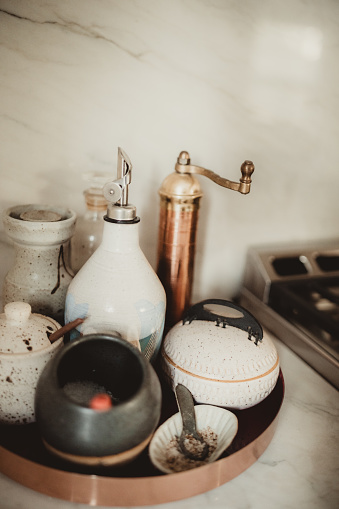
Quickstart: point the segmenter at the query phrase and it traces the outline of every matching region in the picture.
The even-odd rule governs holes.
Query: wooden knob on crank
[[[241,172],[242,176],[240,179],[240,185],[239,190],[242,194],[246,194],[250,192],[251,179],[251,175],[253,174],[255,167],[252,161],[246,160],[241,166]]]

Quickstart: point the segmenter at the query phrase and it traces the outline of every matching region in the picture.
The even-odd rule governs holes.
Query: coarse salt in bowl
[[[205,460],[201,461],[188,458],[179,450],[178,439],[182,431],[182,419],[180,411],[171,417],[160,426],[155,433],[150,443],[149,450],[150,458],[154,466],[164,473],[170,474],[187,470],[205,465],[218,459],[227,448],[229,447],[237,433],[238,427],[238,419],[232,412],[222,408],[210,405],[195,405],[195,412],[197,429],[208,444],[209,446],[209,452]]]

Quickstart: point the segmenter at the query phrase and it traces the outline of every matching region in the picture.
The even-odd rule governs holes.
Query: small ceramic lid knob
[[[28,321],[30,317],[31,313],[31,304],[24,302],[12,302],[5,305],[4,310],[7,321],[13,323],[22,324]]]
[[[49,317],[31,312],[31,307],[29,303],[23,302],[12,302],[5,305],[3,314],[0,314],[0,353],[9,354],[33,353],[38,351],[47,349],[52,347],[49,337],[55,331],[60,328],[60,324],[53,319]],[[62,341],[61,337],[58,341]]]

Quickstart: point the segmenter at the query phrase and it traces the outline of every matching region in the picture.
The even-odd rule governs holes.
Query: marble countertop
[[[337,391],[280,341],[273,337],[280,356],[281,365],[285,381],[285,396],[274,437],[266,450],[256,463],[233,480],[207,493],[180,501],[149,507],[167,509],[198,509],[208,507],[214,509],[263,509],[267,508],[284,509],[333,509],[339,507],[339,444],[338,440],[339,422],[339,396]],[[32,508],[37,509],[81,509],[89,506],[55,499],[33,491],[13,481],[0,473],[0,509]],[[1,273],[7,268],[2,264]]]

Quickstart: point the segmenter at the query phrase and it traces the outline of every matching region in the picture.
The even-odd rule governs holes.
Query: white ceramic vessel
[[[212,301],[205,301],[197,305],[204,309],[205,318],[199,319],[194,319],[195,311],[191,311],[190,318],[175,325],[166,336],[163,343],[161,363],[162,369],[173,390],[178,383],[185,385],[191,392],[196,402],[237,409],[244,409],[259,403],[271,393],[276,384],[279,373],[279,360],[277,350],[269,337],[263,337],[261,327],[249,313],[241,307],[228,302],[232,312],[237,310],[243,315],[238,318],[223,316],[213,312],[207,320],[209,313],[208,309]],[[214,301],[218,306],[225,305],[226,301]],[[238,319],[242,329],[236,326]]]
[[[77,318],[87,318],[77,329],[83,334],[104,333],[116,333],[136,345],[148,359],[153,359],[159,350],[164,326],[165,302],[165,292],[158,278],[140,248],[139,244],[138,223],[124,224],[105,221],[102,243],[73,279],[68,289],[66,303],[65,323],[67,323]]]
[[[16,255],[13,266],[6,276],[3,289],[3,296],[4,304],[11,302],[21,301],[28,302],[34,312],[50,316],[59,321],[63,320],[66,292],[73,275],[68,262],[68,253],[69,241],[74,231],[76,215],[72,210],[44,205],[20,205],[7,209],[3,214],[3,222],[6,234],[13,241]]]
[[[8,424],[25,424],[35,421],[34,402],[36,388],[39,377],[46,364],[63,345],[63,339],[61,338],[51,344],[48,337],[59,328],[60,324],[51,318],[37,314],[32,314],[30,304],[22,302],[14,302],[6,305],[4,311],[0,316],[0,422]]]
[[[165,320],[166,296],[163,286],[141,249],[139,243],[139,218],[136,214],[136,208],[127,202],[128,185],[131,181],[131,164],[126,154],[119,148],[118,157],[118,180],[107,183],[104,187],[104,196],[110,202],[105,216],[102,243],[76,275],[68,288],[65,311],[65,322],[67,323],[77,318],[87,318],[71,335],[72,340],[78,334],[110,333],[119,335],[133,344],[143,353],[146,358],[153,362],[160,348]]]

